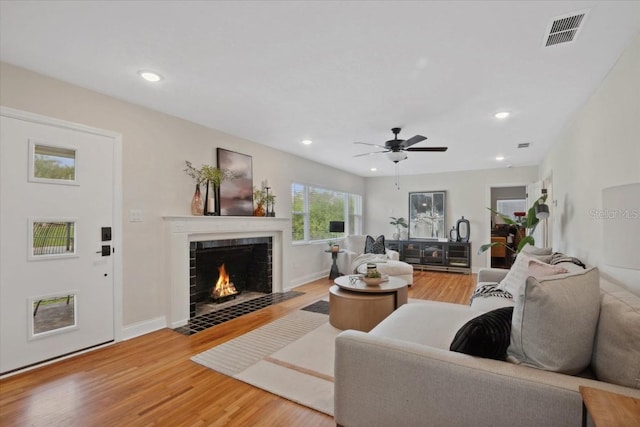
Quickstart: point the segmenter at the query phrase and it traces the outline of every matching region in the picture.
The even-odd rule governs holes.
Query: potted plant
[[[523,216],[524,212],[516,212],[518,220],[514,220],[510,217],[502,214],[491,208],[487,208],[494,214],[500,217],[505,224],[516,226],[516,232],[520,240],[517,248],[513,248],[501,242],[495,242],[481,245],[478,251],[478,255],[484,252],[494,246],[499,245],[505,246],[507,249],[516,254],[520,252],[523,247],[527,244],[535,245],[535,241],[533,234],[540,221],[536,215],[539,205],[545,204],[547,198],[547,194],[544,194],[536,200],[528,210],[525,217]],[[524,227],[525,232],[521,231]]]
[[[199,169],[194,168],[190,161],[185,161],[186,166],[184,171],[196,181],[196,192],[201,198],[199,184],[204,183],[207,185],[203,208],[201,208],[202,213],[194,213],[193,204],[192,200],[192,214],[197,215],[218,215],[217,207],[219,209],[218,194],[218,190],[221,183],[227,180],[236,178],[234,172],[228,169],[223,169],[205,164]],[[213,185],[213,197],[209,197],[209,185]],[[194,194],[194,199],[197,197]]]
[[[330,239],[327,243],[329,246],[331,251],[334,252],[339,252],[339,245],[333,241],[331,240]]]
[[[254,210],[254,216],[275,216],[273,210],[274,205],[276,196],[273,194],[269,194],[266,188],[264,189],[259,189],[254,186],[253,195],[253,199],[256,206]]]
[[[200,184],[202,181],[202,172],[192,166],[191,162],[185,160],[186,166],[184,170],[195,182],[195,192],[192,198],[191,205],[191,211],[192,215],[198,216],[203,215],[203,203],[200,188]]]
[[[408,228],[406,221],[403,217],[390,217],[392,221],[390,221],[390,224],[395,226],[396,228],[396,233],[393,234],[393,239],[398,241],[401,237],[403,230]]]

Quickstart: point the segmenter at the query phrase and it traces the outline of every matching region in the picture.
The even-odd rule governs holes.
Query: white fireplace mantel
[[[169,301],[168,314],[168,324],[172,329],[186,324],[189,319],[189,270],[190,242],[200,241],[257,237],[272,237],[272,268],[273,292],[280,292],[289,287],[290,279],[289,270],[286,266],[284,260],[288,258],[288,252],[291,247],[291,218],[215,216],[163,216],[166,240],[166,265],[170,286],[168,290]]]

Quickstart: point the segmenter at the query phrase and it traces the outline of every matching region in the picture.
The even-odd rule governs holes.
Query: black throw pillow
[[[489,312],[472,319],[462,326],[456,334],[450,347],[451,351],[459,352],[475,356],[499,360],[506,360],[507,350],[510,343],[510,336],[513,307],[504,307]]]
[[[384,235],[381,235],[376,239],[369,235],[366,236],[364,253],[379,254],[386,254],[385,247],[385,240]]]

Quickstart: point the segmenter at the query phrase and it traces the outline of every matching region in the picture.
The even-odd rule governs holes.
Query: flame
[[[237,291],[233,283],[229,281],[229,276],[226,271],[224,263],[219,268],[219,277],[214,287],[213,292],[213,298],[216,299],[222,298],[226,296],[237,294]]]

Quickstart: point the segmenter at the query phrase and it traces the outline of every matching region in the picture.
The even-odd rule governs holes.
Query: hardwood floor
[[[191,356],[245,333],[326,296],[332,282],[325,278],[296,288],[306,294],[254,312],[188,337],[165,329],[31,371],[0,380],[0,426],[146,426],[150,425],[171,426],[334,426],[333,418],[223,375],[190,361]],[[466,304],[474,287],[475,275],[415,271],[414,284],[409,291],[409,298],[426,299]]]

